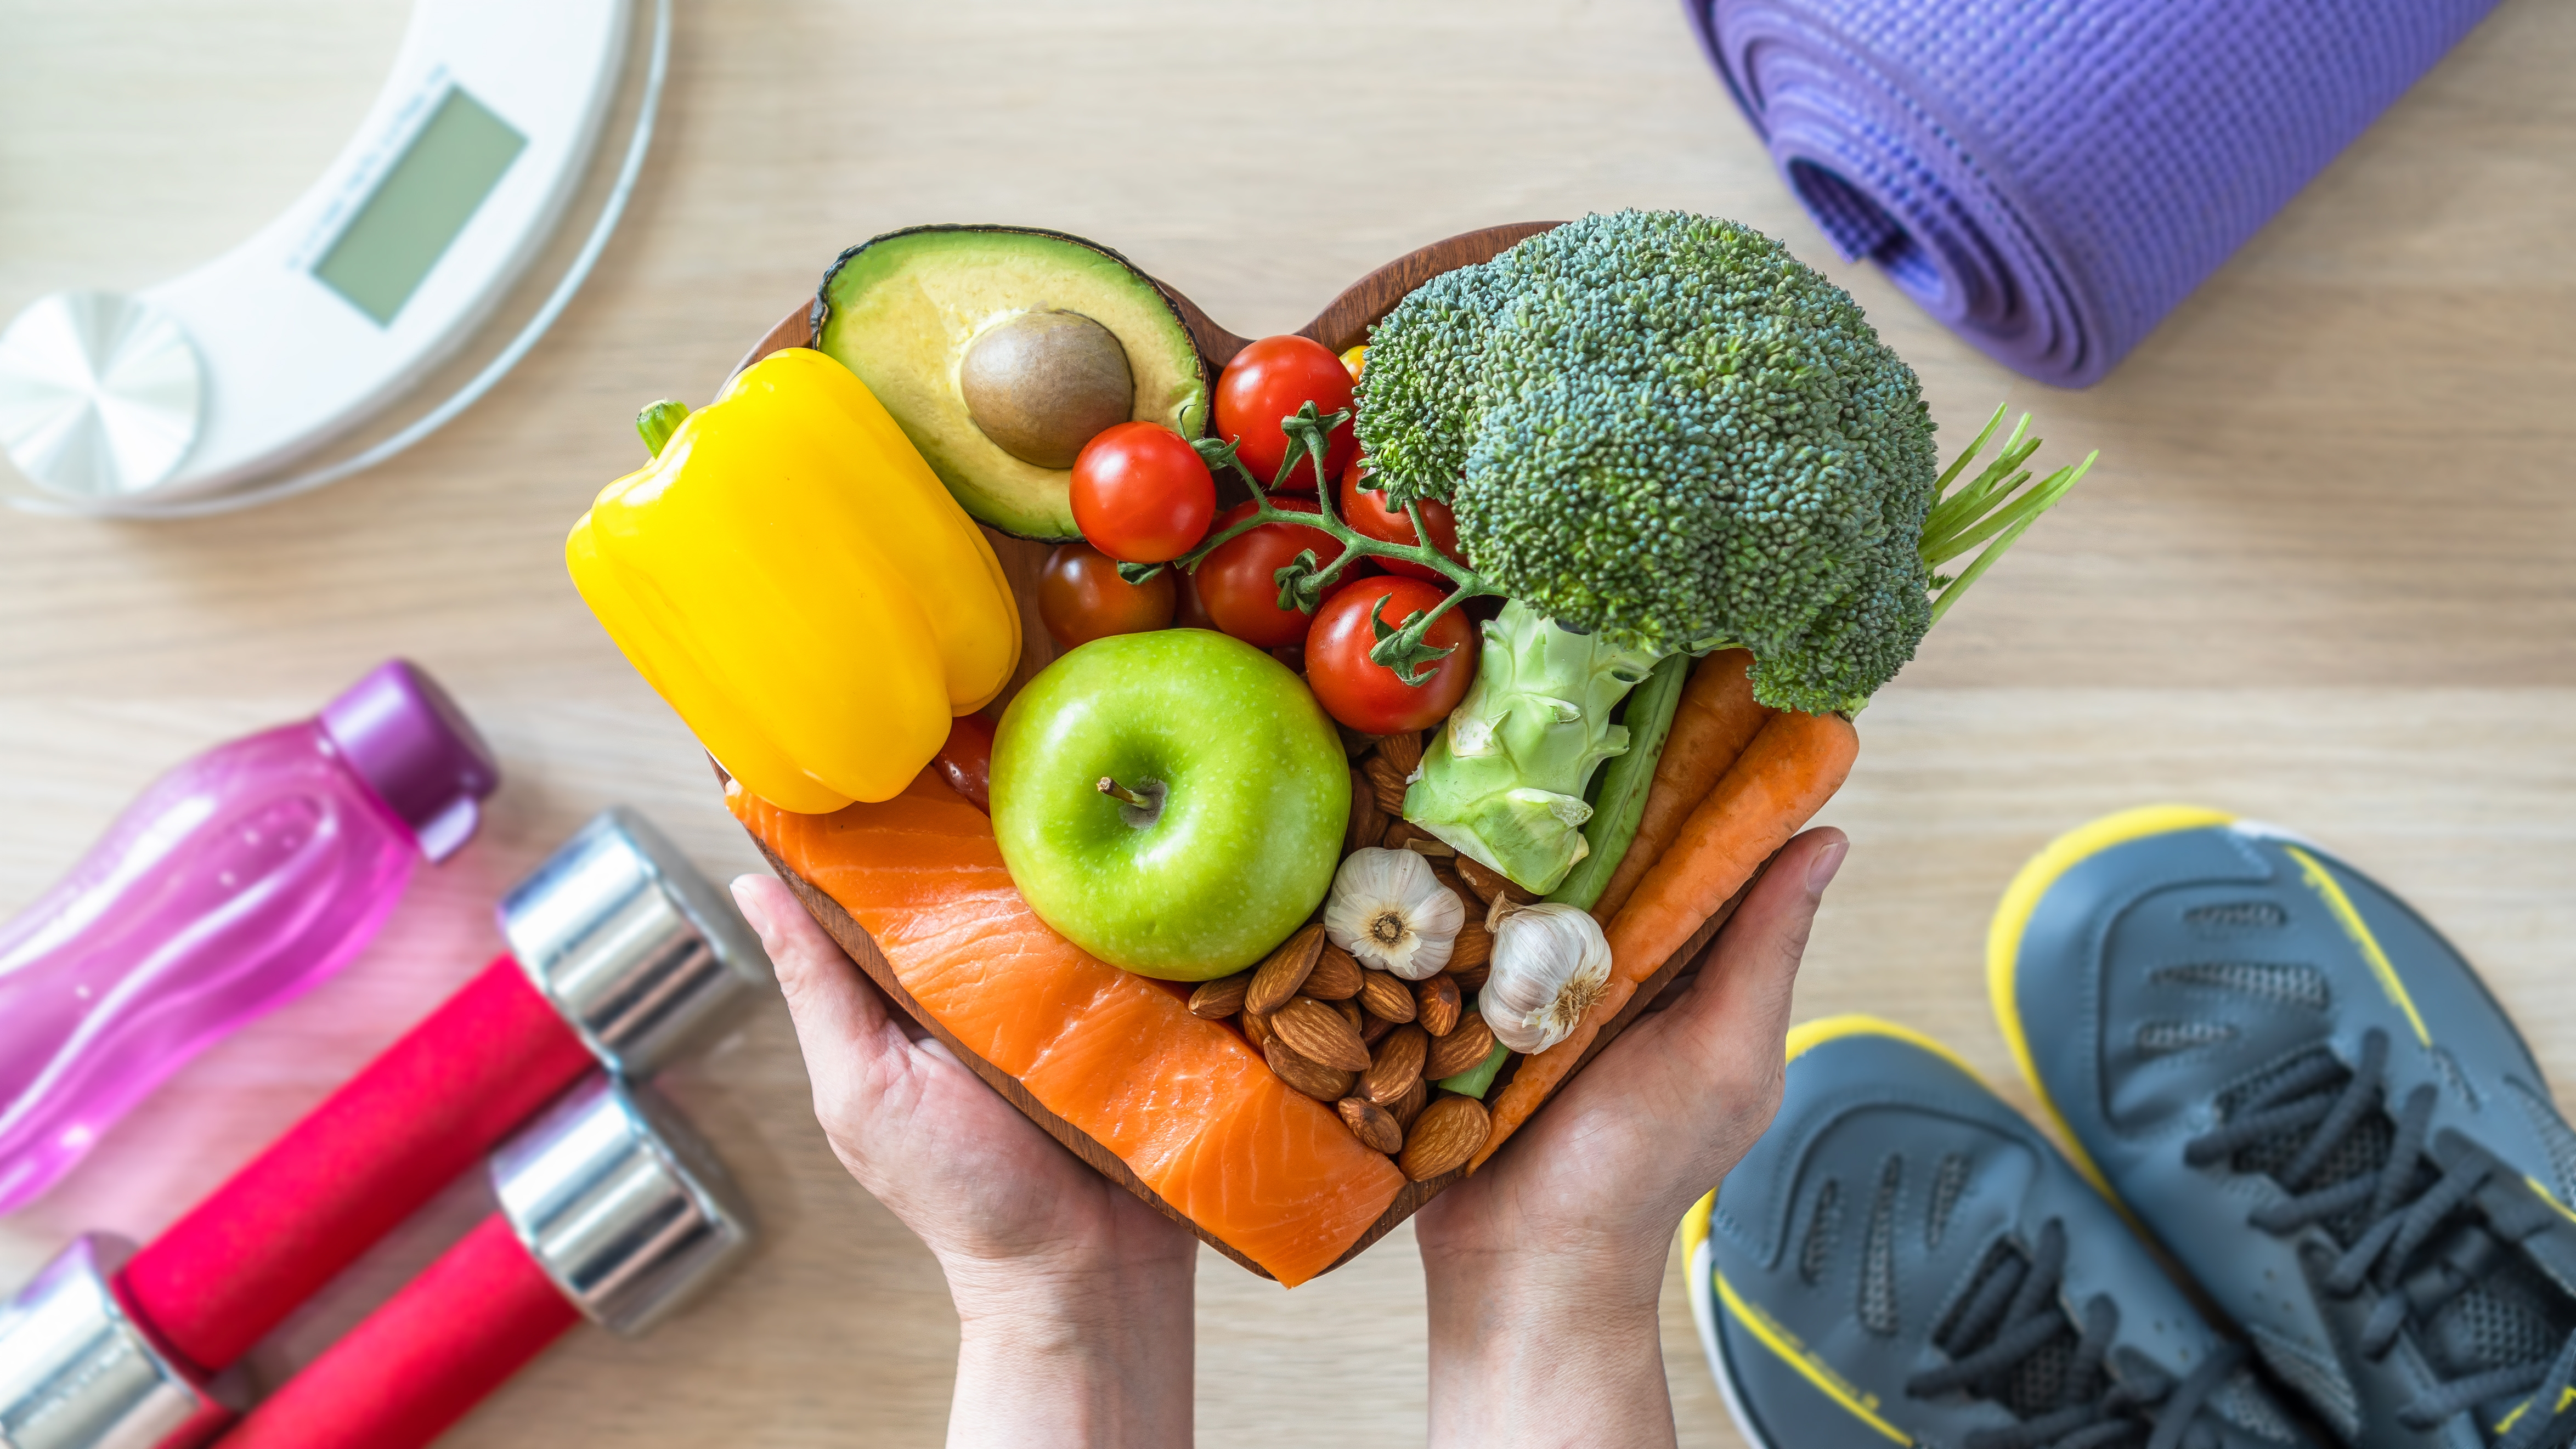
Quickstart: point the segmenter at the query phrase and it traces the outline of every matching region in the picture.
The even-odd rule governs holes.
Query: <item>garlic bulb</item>
[[[1355,851],[1340,864],[1326,903],[1323,922],[1329,939],[1364,965],[1380,968],[1406,980],[1424,980],[1438,974],[1451,958],[1454,940],[1467,915],[1458,894],[1440,882],[1428,863],[1414,851],[1369,847]]]
[[[1544,903],[1498,911],[1493,928],[1491,972],[1480,993],[1480,1011],[1496,1039],[1511,1050],[1527,1054],[1543,1051],[1566,1039],[1603,994],[1610,978],[1613,957],[1600,925],[1587,910],[1564,904]]]

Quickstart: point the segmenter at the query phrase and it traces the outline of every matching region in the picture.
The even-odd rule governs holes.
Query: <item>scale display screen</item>
[[[461,89],[452,86],[375,190],[313,268],[313,275],[382,326],[390,323],[527,144],[526,137]]]

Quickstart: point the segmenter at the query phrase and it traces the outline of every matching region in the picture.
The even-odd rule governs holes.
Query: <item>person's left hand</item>
[[[1005,1101],[935,1039],[915,1032],[779,881],[749,874],[734,881],[733,896],[774,963],[807,1066],[817,1117],[842,1165],[931,1249],[945,1272],[960,1315],[962,1344],[950,1443],[1186,1443],[1191,1417],[1192,1283],[1197,1247],[1191,1234],[1076,1158]]]
[[[1675,1437],[1661,1355],[1658,1303],[1672,1231],[1693,1199],[1716,1184],[1764,1131],[1780,1101],[1793,986],[1818,904],[1848,849],[1842,831],[1822,827],[1789,841],[1704,953],[1694,977],[1676,983],[1480,1170],[1434,1197],[1414,1219],[1431,1313],[1432,1443],[1504,1446],[1527,1443],[1667,1444]]]

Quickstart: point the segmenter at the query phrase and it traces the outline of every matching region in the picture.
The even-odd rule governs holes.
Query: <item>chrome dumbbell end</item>
[[[109,1234],[92,1234],[76,1239],[0,1308],[0,1449],[175,1449],[205,1442],[232,1420],[237,1410],[149,1335],[117,1296],[113,1277],[134,1246]]]
[[[494,1153],[489,1168],[502,1211],[528,1255],[586,1316],[615,1332],[633,1336],[649,1329],[730,1268],[750,1247],[756,1231],[747,1203],[718,1158],[684,1119],[646,1086],[596,1074],[571,1090]]]
[[[502,934],[531,980],[605,1064],[638,1080],[707,1045],[759,990],[774,983],[774,969],[728,898],[646,819],[618,805],[602,812],[508,893],[498,909]]]

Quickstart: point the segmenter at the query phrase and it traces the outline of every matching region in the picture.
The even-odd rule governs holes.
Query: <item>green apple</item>
[[[1005,712],[997,731],[989,779],[992,815],[1000,849],[1021,895],[1047,924],[1098,958],[1138,974],[1183,981],[1215,979],[1254,964],[1310,917],[1334,878],[1350,805],[1350,769],[1336,730],[1305,684],[1271,656],[1233,637],[1203,630],[1171,629],[1097,639],[1062,656],[1027,684]]]

